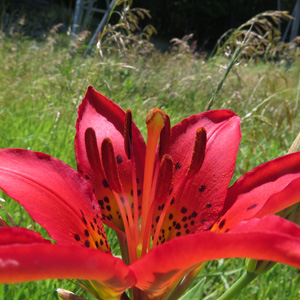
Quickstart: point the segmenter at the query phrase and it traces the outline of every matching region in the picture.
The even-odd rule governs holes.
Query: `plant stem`
[[[231,300],[235,296],[245,287],[254,279],[259,275],[257,274],[246,271],[228,290],[220,297],[216,300]]]

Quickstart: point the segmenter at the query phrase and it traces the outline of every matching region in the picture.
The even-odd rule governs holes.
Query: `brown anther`
[[[115,192],[120,193],[121,193],[121,185],[119,176],[118,171],[116,159],[114,152],[112,141],[108,138],[105,138],[102,143],[101,147],[102,163],[105,174],[109,185]]]
[[[201,167],[204,160],[207,138],[206,132],[205,128],[201,127],[199,127],[196,132],[196,134],[193,151],[192,158],[186,175],[189,177],[193,176],[198,173]]]
[[[155,195],[155,201],[157,201],[157,203],[161,203],[165,201],[169,195],[169,192],[173,182],[174,166],[173,160],[171,156],[167,154],[163,156],[161,163],[157,180],[157,185]]]
[[[166,114],[164,114],[164,117],[165,125],[162,130],[160,134],[159,153],[159,158],[162,159],[163,155],[167,154],[169,151],[171,134],[170,117]]]
[[[85,146],[88,159],[89,162],[91,167],[95,173],[104,176],[104,174],[101,163],[95,132],[93,128],[87,128],[85,132]]]
[[[129,160],[131,157],[132,136],[132,114],[130,109],[127,109],[125,116],[124,131],[124,144],[125,152]]]

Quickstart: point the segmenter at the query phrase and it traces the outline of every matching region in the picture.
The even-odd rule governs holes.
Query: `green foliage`
[[[239,59],[259,61],[278,60],[283,59],[288,60],[288,59],[292,60],[296,55],[299,55],[299,51],[296,47],[300,40],[297,38],[291,43],[287,43],[281,42],[281,33],[278,28],[278,24],[284,20],[292,19],[291,17],[286,11],[268,11],[259,14],[249,20],[241,25],[236,29],[231,29],[224,33],[218,41],[215,49],[217,56],[222,54],[228,57],[232,57],[237,50],[240,49]]]

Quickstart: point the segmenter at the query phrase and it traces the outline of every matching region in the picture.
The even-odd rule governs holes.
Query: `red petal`
[[[196,133],[196,130],[200,127],[204,127],[207,133],[207,142],[204,161],[199,172],[188,181],[179,202],[178,201],[175,193],[175,201],[168,215],[167,219],[164,224],[164,231],[168,232],[171,226],[175,232],[171,235],[183,235],[201,230],[205,230],[211,227],[218,218],[223,207],[228,186],[235,168],[236,157],[241,136],[240,129],[240,118],[232,112],[227,110],[220,110],[201,113],[190,117],[184,120],[172,128],[171,139],[170,154],[175,164],[174,187],[175,191],[178,185],[184,178],[191,160]],[[158,210],[154,218],[160,214]]]
[[[0,229],[0,247],[6,245],[19,243],[17,244],[21,244],[42,243],[49,243],[50,245],[50,241],[43,239],[39,233],[19,227],[3,227],[1,228]]]
[[[101,149],[101,144],[104,138],[109,138],[112,140],[118,164],[120,177],[130,202],[132,202],[132,165],[125,152],[124,145],[124,126],[125,114],[123,110],[113,102],[97,92],[90,85],[78,111],[78,118],[76,126],[77,133],[75,139],[75,152],[78,165],[78,169],[85,177],[90,179],[95,191],[96,196],[101,204],[103,216],[113,216],[113,221],[121,230],[122,224],[116,212],[117,205],[112,192],[107,183],[101,175],[95,173],[91,167],[86,153],[85,142],[85,131],[89,128],[93,128],[95,132],[99,149]],[[133,155],[136,167],[138,183],[138,190],[142,188],[144,168],[145,148],[145,142],[137,127],[133,122],[132,131]],[[109,209],[106,208],[107,202],[102,205],[104,198],[109,201]],[[106,220],[107,226],[112,224]]]
[[[245,174],[228,190],[228,194],[226,200],[225,210],[228,210],[220,220],[214,227],[215,230],[224,230],[232,228],[242,220],[248,220],[254,217],[261,217],[268,214],[273,214],[300,201],[300,192],[299,188],[300,180],[300,152],[281,157],[261,165]]]
[[[0,187],[11,197],[21,204],[27,210],[34,220],[44,227],[48,232],[51,237],[60,243],[71,244],[75,244],[95,246],[95,241],[102,239],[104,246],[103,250],[108,250],[105,246],[105,234],[101,220],[101,215],[89,183],[82,179],[79,173],[64,163],[46,154],[17,149],[4,149],[0,151]]]
[[[130,267],[136,275],[138,281],[136,285],[140,289],[145,290],[150,297],[159,296],[163,294],[176,280],[181,278],[185,273],[206,261],[223,258],[239,257],[241,258],[245,257],[254,259],[275,261],[300,268],[300,227],[293,223],[276,216],[269,216],[259,220],[251,220],[240,225],[232,232],[227,233],[213,232],[201,232],[174,239],[153,249],[147,254],[139,260],[133,263]]]
[[[0,227],[0,240],[10,232],[12,244],[0,245],[0,283],[13,283],[57,278],[60,279],[75,279],[96,280],[102,296],[107,300],[109,295],[119,295],[135,283],[135,277],[131,270],[118,258],[116,258],[111,255],[98,250],[85,248],[78,246],[66,246],[49,244],[45,244],[41,238],[37,238],[34,233],[29,233],[29,231],[24,229],[18,229],[19,233],[23,230],[24,234],[29,237],[27,240],[19,235],[15,236],[16,231],[16,228],[3,228],[7,230],[5,231]]]

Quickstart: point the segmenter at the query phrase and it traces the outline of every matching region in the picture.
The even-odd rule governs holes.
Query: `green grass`
[[[101,58],[97,55],[83,59],[81,55],[74,53],[70,55],[67,47],[59,47],[60,37],[56,36],[40,44],[17,35],[7,39],[0,33],[0,148],[23,148],[47,153],[64,161],[75,168],[76,164],[74,156],[73,141],[75,132],[74,127],[77,114],[77,107],[84,95],[88,85],[93,85],[97,90],[116,102],[124,109],[131,107],[134,120],[145,135],[145,118],[149,109],[153,107],[159,107],[169,114],[173,125],[185,117],[204,110],[220,81],[230,61],[222,57],[215,57],[207,61],[196,59],[187,53],[160,54],[156,53],[144,58],[137,55],[128,55],[127,59],[121,59],[114,55]],[[227,108],[232,110],[242,117],[242,140],[234,179],[257,165],[286,153],[300,129],[298,104],[299,98],[299,72],[300,62],[296,57],[293,65],[288,68],[284,64],[251,64],[241,63],[233,67],[212,105],[213,109]],[[273,269],[258,278],[238,296],[238,300],[264,300],[268,299],[295,300],[300,298],[300,280],[299,271],[290,267],[278,265]],[[71,281],[48,280],[46,281],[12,285],[0,285],[0,299],[58,299],[55,290],[59,287],[71,290],[88,299],[92,299]],[[215,299],[241,275],[245,263],[241,260],[222,260],[209,263],[199,277],[207,276],[204,288],[204,299]],[[29,228],[35,228],[46,236],[44,231],[32,221],[24,210],[12,200],[0,193],[6,201],[0,209],[0,215],[10,224],[9,213],[17,225]]]

